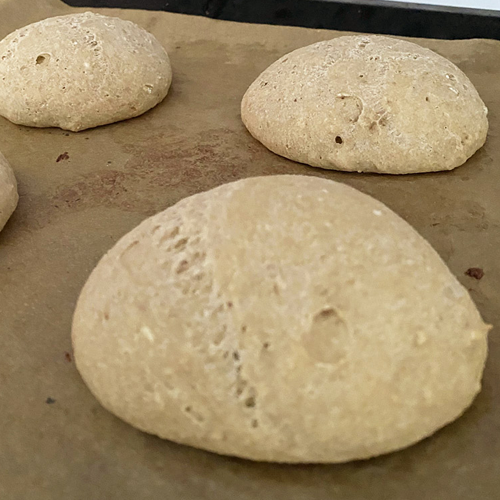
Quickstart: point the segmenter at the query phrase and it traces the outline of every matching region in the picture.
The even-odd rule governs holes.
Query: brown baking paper
[[[240,120],[239,107],[242,94],[257,75],[278,57],[297,47],[339,35],[330,31],[240,24],[166,13],[124,10],[100,10],[138,23],[159,38],[171,56],[175,81],[164,103],[137,119],[74,134],[56,129],[35,129],[14,125],[0,117],[0,148],[15,169],[20,188],[20,205],[0,237],[0,500],[171,500],[332,500],[492,500],[500,498],[500,348],[497,328],[490,333],[490,351],[481,394],[462,418],[417,445],[380,458],[341,465],[314,465],[292,466],[249,462],[185,447],[137,431],[105,411],[91,395],[77,373],[71,352],[70,329],[72,314],[81,287],[103,253],[143,219],[192,194],[247,176],[288,173],[314,175],[346,183],[379,199],[412,224],[431,243],[470,292],[486,321],[500,326],[500,42],[484,40],[464,41],[418,40],[456,63],[473,81],[490,110],[491,128],[486,146],[464,166],[452,172],[398,177],[329,172],[297,164],[272,154],[248,135]],[[0,39],[16,28],[43,18],[77,11],[56,0],[0,0]],[[471,266],[485,270],[481,280],[464,275]]]

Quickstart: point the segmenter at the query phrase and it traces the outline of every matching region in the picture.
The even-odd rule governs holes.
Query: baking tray
[[[63,0],[68,4],[75,7],[112,7],[157,10],[202,16],[233,21],[307,27],[312,28],[339,29],[402,36],[414,36],[445,39],[478,38],[476,37],[500,39],[500,11],[420,4],[407,2],[379,0],[255,0],[249,1],[233,0],[156,0]]]
[[[76,370],[71,354],[70,329],[72,314],[81,287],[103,253],[143,219],[192,194],[244,177],[288,173],[314,175],[343,182],[379,199],[412,224],[431,243],[470,292],[486,321],[500,326],[500,164],[500,42],[484,40],[460,41],[417,40],[422,44],[453,60],[471,78],[490,110],[490,132],[486,146],[464,165],[453,172],[403,176],[368,175],[317,170],[274,155],[250,137],[240,121],[239,107],[242,94],[257,75],[281,55],[300,46],[337,36],[338,32],[259,25],[247,25],[168,13],[125,10],[98,10],[137,22],[156,36],[170,53],[174,74],[173,87],[163,104],[137,119],[74,134],[60,130],[25,128],[0,119],[0,149],[11,163],[19,179],[20,205],[0,237],[0,499],[5,500],[148,500],[268,500],[422,500],[495,500],[500,498],[500,354],[497,326],[489,336],[490,351],[481,394],[462,418],[417,445],[383,457],[340,465],[275,465],[228,458],[168,442],[135,430],[103,409],[85,387]],[[21,26],[43,18],[77,11],[57,0],[0,0],[0,38]],[[470,267],[481,267],[485,274],[480,281],[463,274]]]

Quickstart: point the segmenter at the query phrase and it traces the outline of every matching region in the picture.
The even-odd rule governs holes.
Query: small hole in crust
[[[189,240],[189,239],[185,237],[186,238],[182,238],[175,243],[174,248],[176,250],[180,252],[181,251],[185,248]]]
[[[328,318],[334,316],[335,316],[336,313],[335,313],[334,309],[330,308],[325,308],[327,309],[324,309],[318,313],[318,317],[323,318]]]
[[[429,102],[430,100],[428,96],[425,98],[426,102]]]
[[[184,409],[185,413],[195,420],[196,422],[201,423],[205,420],[203,416],[199,412],[195,411],[192,406],[186,406]]]
[[[251,423],[252,428],[257,428],[259,424],[257,419],[253,419]]]
[[[176,270],[176,274],[180,274],[188,270],[189,268],[189,262],[185,259],[181,261]]]
[[[50,57],[50,55],[48,54],[40,54],[36,59],[36,65],[41,65],[49,61]]]
[[[343,140],[341,136],[336,136],[335,141],[338,144],[343,144]]]
[[[245,400],[245,406],[249,408],[252,408],[256,406],[256,402],[255,397],[251,396]]]

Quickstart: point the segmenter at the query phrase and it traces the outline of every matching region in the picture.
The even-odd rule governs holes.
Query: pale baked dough
[[[264,71],[250,87],[243,98],[241,109],[242,118],[250,133],[272,151],[293,160],[321,168],[350,171],[404,174],[454,169],[463,163],[485,143],[488,128],[487,109],[470,80],[458,67],[440,55],[410,42],[381,36],[346,36],[304,47],[284,56]]]
[[[18,195],[16,178],[12,170],[5,157],[0,152],[0,231],[2,230],[15,209],[17,205],[19,197]]]
[[[76,364],[87,385],[103,406],[135,427],[171,440],[224,454],[265,461],[292,462],[339,462],[370,457],[408,446],[460,416],[478,392],[486,355],[488,330],[471,299],[434,250],[415,230],[381,203],[345,185],[309,176],[272,176],[242,180],[190,197],[142,223],[119,241],[94,270],[80,296],[74,318],[72,335]]]
[[[172,74],[168,55],[155,37],[132,22],[88,12],[51,18],[27,26],[12,33],[0,42],[0,114],[15,123],[35,127],[57,127],[73,131],[77,131],[135,117],[152,108],[164,99],[171,84]]]

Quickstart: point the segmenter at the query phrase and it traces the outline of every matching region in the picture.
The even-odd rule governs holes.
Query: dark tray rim
[[[318,29],[385,34],[399,36],[445,39],[487,38],[500,40],[500,11],[417,4],[410,4],[400,1],[372,0],[63,0],[66,4],[76,7],[99,8],[128,8],[163,11],[191,15],[203,16],[223,20],[263,24],[297,26]]]

